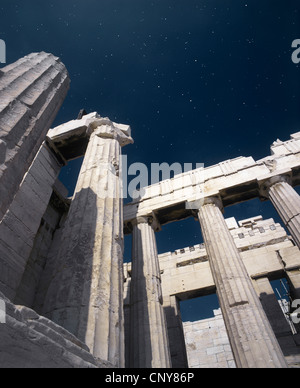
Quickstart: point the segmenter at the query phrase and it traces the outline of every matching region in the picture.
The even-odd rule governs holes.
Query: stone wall
[[[53,192],[53,188],[61,167],[56,157],[47,145],[43,144],[26,174],[24,176],[17,193],[14,197],[9,208],[0,222],[0,291],[12,300],[14,300],[35,243],[36,237],[41,225],[42,218],[47,208]]]
[[[227,334],[222,314],[220,309],[217,310],[214,310],[214,316],[215,317],[194,322],[184,322],[183,325],[185,337],[189,368],[236,368],[234,358]]]

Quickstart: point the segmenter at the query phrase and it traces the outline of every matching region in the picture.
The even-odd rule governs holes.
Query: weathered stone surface
[[[123,297],[123,223],[121,192],[121,147],[132,142],[129,132],[129,127],[116,124],[107,119],[103,119],[96,115],[87,122],[87,128],[90,134],[90,139],[62,236],[61,244],[55,260],[54,271],[43,308],[44,314],[70,331],[87,344],[95,356],[110,362],[115,366],[124,366]],[[74,125],[73,129],[77,131],[77,120]]]
[[[197,245],[158,255],[161,275],[161,282],[165,313],[167,318],[169,341],[173,367],[186,367],[186,361],[182,357],[185,351],[185,343],[181,341],[182,330],[180,322],[180,312],[177,305],[178,301],[201,296],[215,292],[215,284],[210,267],[206,250],[204,244]],[[275,223],[273,219],[263,220],[260,215],[237,223],[235,219],[226,220],[226,224],[231,226],[230,232],[233,239],[240,252],[241,257],[247,270],[249,277],[258,278],[264,275],[271,278],[282,277],[285,273],[291,284],[300,285],[300,274],[299,267],[300,253],[299,248],[295,247],[280,224]],[[297,355],[288,338],[293,336],[291,330],[288,336],[278,338],[290,366],[293,361],[293,366],[297,365]],[[125,303],[127,314],[130,307],[130,301],[129,294],[132,271],[131,264],[125,263],[124,268],[126,283]],[[217,358],[211,365],[208,361],[206,352],[204,348],[201,352],[201,357],[193,360],[194,365],[199,365],[201,360],[205,366],[218,365],[223,355],[218,353]],[[128,322],[125,321],[127,335],[126,342],[130,341]],[[293,359],[287,356],[291,350],[294,355]],[[210,331],[203,334],[204,338],[210,335]],[[282,313],[277,317],[278,321],[283,317]],[[195,345],[198,350],[203,344]],[[285,347],[287,342],[289,348]],[[272,298],[276,296],[272,293]],[[188,348],[188,352],[193,350]],[[127,352],[129,346],[127,343]]]
[[[63,194],[67,190],[56,182],[49,204],[43,216],[38,230],[35,237],[32,249],[23,274],[22,279],[17,289],[16,295],[14,299],[14,304],[29,306],[33,308],[37,308],[36,301],[44,296],[43,295],[40,289],[42,278],[44,281],[44,269],[48,262],[48,256],[52,246],[54,243],[54,237],[56,229],[61,225],[68,209],[68,202],[61,194],[60,189]],[[41,311],[39,308],[37,311]]]
[[[300,167],[299,156],[300,152],[299,143],[300,142],[298,134],[291,135],[291,140],[286,141],[272,147],[272,155],[257,161],[250,157],[241,157],[223,162],[213,166],[203,167],[184,173],[176,175],[175,177],[144,188],[144,193],[141,197],[127,204],[124,208],[124,218],[125,224],[139,216],[150,214],[153,210],[158,217],[162,225],[171,221],[174,221],[192,216],[191,210],[185,207],[185,202],[201,200],[206,197],[217,195],[221,195],[224,206],[226,206],[256,198],[260,196],[260,183],[270,178],[288,174],[291,176],[293,186],[300,184],[300,178],[299,171]]]
[[[199,209],[199,218],[212,272],[214,278],[221,307],[237,366],[244,368],[283,368],[287,367],[284,357],[254,289],[248,274],[221,212],[222,205],[217,198],[208,198]]]
[[[131,130],[130,126],[117,123],[111,121],[107,118],[103,118],[96,112],[92,112],[92,113],[85,115],[81,118],[76,120],[72,120],[48,131],[47,137],[56,147],[66,160],[72,159],[84,155],[86,151],[90,135],[97,125],[102,126],[102,130],[107,132],[103,132],[102,136],[108,138],[116,138],[123,147],[122,141],[127,142],[126,137],[131,139]],[[110,132],[111,124],[114,128],[114,132]],[[105,124],[108,124],[105,131]],[[126,134],[125,138],[121,133]]]
[[[219,310],[214,310],[215,317],[193,322],[185,322],[183,326],[185,334],[189,368],[236,368],[236,366],[222,315],[220,308]]]
[[[281,218],[291,234],[294,240],[298,247],[300,247],[300,197],[298,194],[289,183],[290,179],[284,176],[280,176],[278,177],[272,178],[264,182],[263,186],[265,189],[269,198],[276,209]]]
[[[260,216],[255,225],[247,227],[243,226],[239,227],[235,220],[237,228],[231,229],[230,233],[239,251],[249,276],[254,278],[265,274],[272,276],[282,273],[285,268],[284,263],[279,261],[277,251],[281,252],[285,262],[294,267],[299,268],[300,252],[288,238],[286,232],[280,224],[275,224],[273,219],[262,220]],[[185,299],[203,294],[203,289],[209,291],[214,290],[215,286],[206,249],[204,244],[200,244],[193,246],[179,249],[174,252],[168,252],[158,255],[161,272],[163,296],[176,295]],[[125,273],[131,273],[132,269],[132,264],[126,264]],[[243,233],[243,238],[238,237]],[[265,230],[262,234],[262,228]]]
[[[131,291],[130,304],[131,302],[130,361],[130,367],[137,368],[170,368],[171,362],[168,340],[166,320],[162,304],[163,304],[161,285],[160,271],[155,236],[155,231],[158,226],[153,217],[143,217],[136,220],[133,227],[133,242]]]
[[[43,52],[31,54],[1,69],[0,88],[0,146],[1,150],[0,157],[0,220],[2,219],[10,204],[24,176],[40,147],[54,119],[66,96],[69,86],[69,78],[65,67],[58,58]]]
[[[41,147],[29,169],[22,181],[17,192],[12,201],[9,208],[0,222],[0,290],[8,297],[12,300],[14,300],[30,255],[32,251],[37,233],[40,227],[42,218],[46,210],[53,191],[53,187],[59,173],[61,166],[49,147],[44,143]]]
[[[271,148],[272,155],[259,161],[242,157],[226,161],[207,168],[199,168],[146,188],[143,196],[125,207],[125,231],[130,233],[133,224],[133,265],[125,265],[125,331],[123,307],[123,206],[121,198],[121,147],[132,142],[129,126],[115,123],[94,113],[83,115],[46,133],[67,92],[69,81],[65,66],[51,54],[37,53],[26,57],[0,71],[0,287],[7,310],[6,316],[0,311],[0,320],[6,320],[0,327],[0,365],[12,367],[124,367],[124,330],[126,334],[126,366],[145,367],[187,367],[187,362],[179,301],[217,291],[225,321],[218,315],[217,321],[198,322],[185,334],[190,366],[247,367],[286,367],[286,362],[261,305],[266,312],[290,367],[300,364],[296,345],[300,335],[291,337],[287,323],[276,299],[268,279],[285,276],[289,281],[293,297],[300,296],[300,252],[281,227],[272,220],[265,221],[259,216],[238,223],[233,219],[224,221],[217,198],[226,206],[254,198],[271,199],[296,243],[300,247],[300,198],[292,187],[300,183],[300,136],[297,132],[287,142],[276,141]],[[154,223],[149,224],[149,215],[160,225],[196,215],[198,208],[186,204],[201,203],[199,212],[205,243],[158,256],[155,242]],[[52,208],[56,179],[60,168],[66,161],[86,154],[70,209],[65,199],[55,200],[56,205]],[[5,296],[17,303],[36,308],[36,312],[23,306],[14,306]],[[47,314],[48,318],[41,317],[37,312]],[[231,345],[224,333],[225,326]]]
[[[0,357],[0,368],[103,368],[112,367],[109,363],[102,362],[94,358],[89,351],[86,345],[82,343],[70,333],[47,319],[36,314],[33,310],[20,306],[13,305],[4,295],[0,293],[0,299],[4,301],[6,306],[6,322],[0,325],[0,340],[1,344]]]
[[[163,306],[166,318],[168,339],[169,339],[169,345],[171,358],[171,362],[172,368],[188,368],[188,361],[184,335],[183,326],[180,309],[179,300],[176,295],[167,295],[163,292]]]
[[[158,255],[161,275],[161,283],[164,306],[167,320],[169,341],[172,362],[172,366],[183,368],[187,366],[183,356],[187,347],[191,367],[234,367],[236,362],[232,362],[232,351],[229,345],[223,348],[225,352],[230,352],[231,360],[224,360],[224,353],[218,353],[213,361],[213,355],[207,356],[205,341],[209,339],[208,349],[221,344],[214,345],[213,338],[215,328],[204,327],[205,321],[201,321],[189,324],[192,328],[194,324],[197,332],[199,323],[204,336],[193,338],[192,345],[186,336],[186,345],[180,341],[183,334],[178,301],[209,294],[215,292],[215,284],[210,267],[205,246],[201,244]],[[292,285],[292,279],[296,287],[300,280],[299,264],[300,256],[299,248],[294,246],[288,237],[284,229],[272,219],[264,220],[260,216],[238,222],[234,220],[226,221],[231,227],[230,232],[235,243],[239,250],[249,277],[260,279],[263,275],[271,278],[282,277],[284,272]],[[294,337],[292,332],[277,331],[279,335],[278,340],[281,346],[289,366],[299,367],[299,356],[296,345],[291,342]],[[130,308],[130,290],[132,271],[132,264],[127,262],[124,266],[126,291],[124,295],[124,303],[127,315]],[[285,319],[277,301],[276,310],[273,315],[274,320],[279,322]],[[128,359],[130,337],[129,322],[125,320],[127,360]],[[276,300],[275,295],[268,287],[268,297]],[[218,322],[226,330],[222,317],[218,315]],[[223,361],[228,361],[227,366]]]
[[[255,288],[268,318],[270,322],[274,332],[276,336],[284,336],[290,334],[291,330],[290,326],[286,318],[285,318],[276,296],[267,277],[262,277],[255,280],[254,283]]]

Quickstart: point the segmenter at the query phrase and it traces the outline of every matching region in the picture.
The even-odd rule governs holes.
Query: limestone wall
[[[188,360],[188,364],[189,368],[234,368],[236,367],[233,355],[227,334],[221,310],[214,310],[215,317],[194,322],[184,322],[183,326],[184,330]]]
[[[15,297],[14,302],[21,305],[33,307],[38,309],[37,301],[42,299],[42,294],[40,289],[41,285],[41,280],[43,280],[45,275],[44,273],[48,260],[50,250],[54,241],[54,237],[56,232],[61,226],[65,212],[67,211],[68,206],[62,195],[68,191],[61,186],[56,184],[48,206],[42,218],[39,229],[36,235],[31,253],[29,258]]]
[[[54,185],[59,173],[61,166],[56,157],[45,143],[41,148],[23,179],[18,191],[0,223],[0,290],[13,301],[15,297],[35,242],[36,236],[41,224],[42,218],[48,206],[53,190]]]

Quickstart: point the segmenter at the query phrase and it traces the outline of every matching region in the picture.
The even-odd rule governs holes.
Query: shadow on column
[[[300,332],[293,334],[291,327],[286,319],[277,299],[274,294],[268,294],[264,292],[259,295],[264,310],[273,330],[288,364],[300,365]]]
[[[168,331],[168,335],[170,347],[171,358],[172,368],[188,368],[188,364],[186,346],[183,328],[181,316],[180,311],[179,303],[175,295],[170,298],[175,298],[176,308],[170,304],[169,306],[165,306],[164,309],[166,317]]]
[[[97,196],[90,188],[81,190],[75,197],[72,202],[68,218],[66,220],[59,245],[59,247],[53,246],[44,271],[43,278],[45,283],[42,285],[45,292],[45,300],[43,310],[44,315],[69,331],[82,341],[86,342],[87,330],[91,299],[91,290],[93,269],[93,265],[101,266],[101,257],[100,262],[96,263],[94,255],[96,243],[97,207]],[[99,309],[103,295],[98,295],[94,298],[96,303],[95,310]]]
[[[152,355],[153,351],[151,342],[152,340],[151,336],[150,321],[148,310],[149,306],[148,302],[147,287],[145,276],[140,276],[143,272],[144,261],[142,257],[136,257],[132,256],[132,269],[130,297],[131,301],[130,324],[130,368],[151,368],[153,359]],[[141,231],[137,229],[135,237],[140,241],[142,241]]]

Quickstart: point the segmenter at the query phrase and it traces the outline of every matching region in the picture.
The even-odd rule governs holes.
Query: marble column
[[[6,66],[0,70],[0,220],[2,219],[14,197],[24,176],[41,146],[52,123],[66,96],[70,82],[67,70],[58,58],[45,52],[31,54],[10,65]]]
[[[275,368],[288,367],[275,336],[261,305],[250,278],[243,263],[240,255],[224,219],[222,212],[222,204],[218,197],[204,199],[203,206],[200,206],[198,214],[213,276],[215,281],[219,300],[236,363],[238,368]]]
[[[107,119],[95,119],[89,126],[91,134],[88,146],[64,229],[60,248],[58,254],[55,273],[47,294],[44,309],[46,315],[71,332],[87,344],[95,357],[108,361],[115,367],[124,367],[123,278],[123,215],[121,155],[121,147],[132,142],[129,127],[113,123]]]
[[[300,197],[294,189],[289,183],[289,176],[277,176],[271,178],[263,183],[261,190],[262,195],[270,199],[275,208],[286,226],[291,234],[296,244],[300,249]]]
[[[163,304],[159,263],[155,235],[155,231],[159,227],[154,217],[138,217],[133,223],[133,242],[132,265],[131,294],[131,321],[130,356],[130,366],[134,368],[171,368],[171,361],[167,331],[167,327]]]

